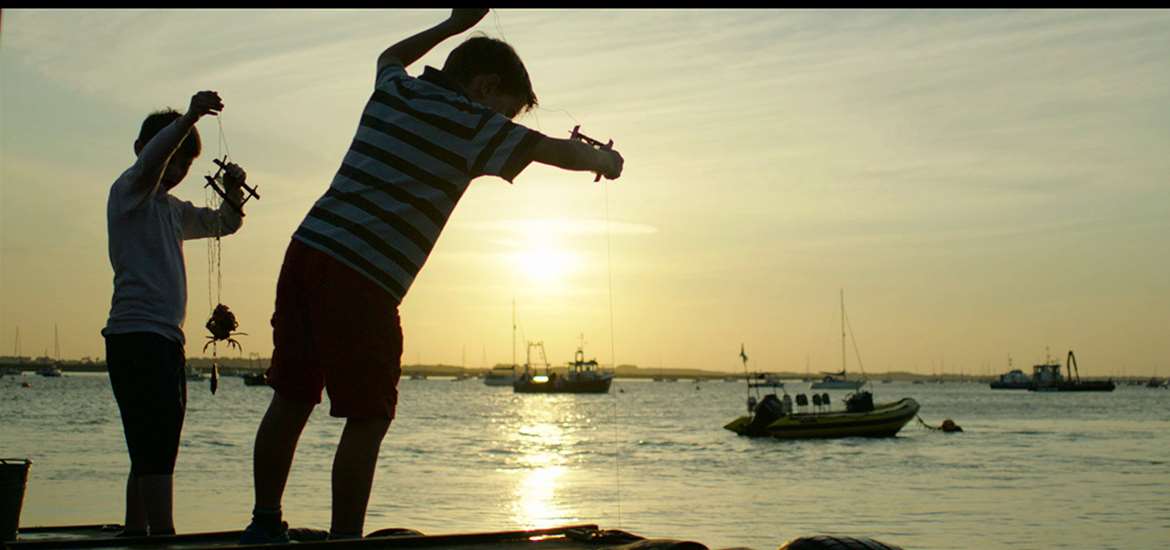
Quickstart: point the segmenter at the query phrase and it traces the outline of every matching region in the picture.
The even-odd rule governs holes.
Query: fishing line
[[[613,302],[612,263],[612,255],[608,183],[603,181],[604,190],[606,225],[607,265],[611,344],[611,362],[613,366],[615,379],[617,372],[614,313]],[[618,409],[618,394],[614,394],[613,417],[615,440],[615,478],[617,497],[617,503],[618,529],[622,526],[621,504],[620,437]]]
[[[222,303],[222,248],[220,238],[223,226],[222,219],[218,209],[222,206],[222,198],[210,188],[204,187],[205,199],[207,207],[216,213],[215,218],[214,238],[207,239],[208,247],[208,300],[209,316],[211,316],[217,304]],[[216,116],[217,126],[217,158],[230,159],[230,153],[222,123],[222,112]],[[215,385],[214,381],[217,377],[217,345],[213,339],[211,343],[213,358],[213,389]]]
[[[501,26],[497,9],[490,9],[493,15],[495,24],[498,32],[501,38],[505,42],[507,42],[506,36],[504,34]]]
[[[609,185],[603,182],[604,189],[606,228],[607,275],[610,325],[611,362],[616,379],[617,372],[615,333],[615,320],[613,304],[612,265],[612,252],[609,201]],[[617,507],[617,521],[619,530],[622,525],[621,496],[621,470],[620,433],[618,421],[618,398],[615,392],[612,411],[613,415],[615,459],[615,476]],[[580,125],[579,121],[567,110],[559,109],[551,109],[538,105],[536,110],[530,111],[536,120],[538,128],[543,132],[543,128],[537,111],[542,110],[562,113],[573,120],[575,124]],[[496,29],[503,41],[508,42],[502,27],[497,9],[491,9]]]

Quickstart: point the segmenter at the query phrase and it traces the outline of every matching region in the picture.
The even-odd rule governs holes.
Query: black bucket
[[[26,459],[0,459],[0,541],[12,541],[16,539],[19,522],[27,480],[30,461]]]

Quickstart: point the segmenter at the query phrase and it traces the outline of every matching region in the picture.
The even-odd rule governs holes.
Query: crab
[[[238,327],[238,323],[234,315],[226,305],[220,304],[217,305],[205,326],[211,333],[205,346],[204,351],[210,346],[218,341],[226,341],[228,345],[236,348],[242,351],[240,344],[231,337],[238,335],[247,335],[247,333],[237,332],[232,332]]]

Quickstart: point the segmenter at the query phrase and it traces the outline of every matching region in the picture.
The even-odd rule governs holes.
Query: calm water
[[[878,402],[910,396],[922,403],[921,416],[934,425],[951,417],[967,431],[951,435],[929,431],[913,421],[894,439],[785,442],[742,438],[720,428],[744,409],[745,387],[740,383],[618,381],[611,395],[514,395],[510,388],[485,387],[480,381],[402,380],[399,415],[384,444],[365,528],[410,527],[432,534],[587,522],[647,535],[697,540],[713,547],[740,545],[764,550],[801,535],[828,533],[871,537],[908,548],[1165,548],[1170,538],[1170,391],[1127,386],[1105,394],[1046,394],[989,390],[985,384],[877,384]],[[33,459],[22,525],[121,522],[127,460],[117,409],[105,375],[71,374],[56,380],[25,374],[32,388],[20,388],[20,376],[0,378],[0,456]],[[245,386],[239,378],[223,378],[218,395],[210,395],[206,382],[191,382],[189,407],[176,474],[176,523],[180,531],[242,529],[251,514],[251,442],[272,390]],[[342,423],[318,408],[302,439],[284,501],[285,517],[295,526],[328,527],[330,463]],[[788,390],[807,391],[799,382]]]

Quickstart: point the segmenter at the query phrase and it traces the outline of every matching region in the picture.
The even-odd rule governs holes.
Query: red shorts
[[[286,251],[278,282],[275,310],[272,318],[274,349],[268,375],[269,383],[282,397],[313,404],[321,403],[322,388],[329,392],[331,416],[350,418],[394,418],[398,395],[397,386],[401,374],[402,332],[397,303],[391,294],[355,270],[294,238]]]

